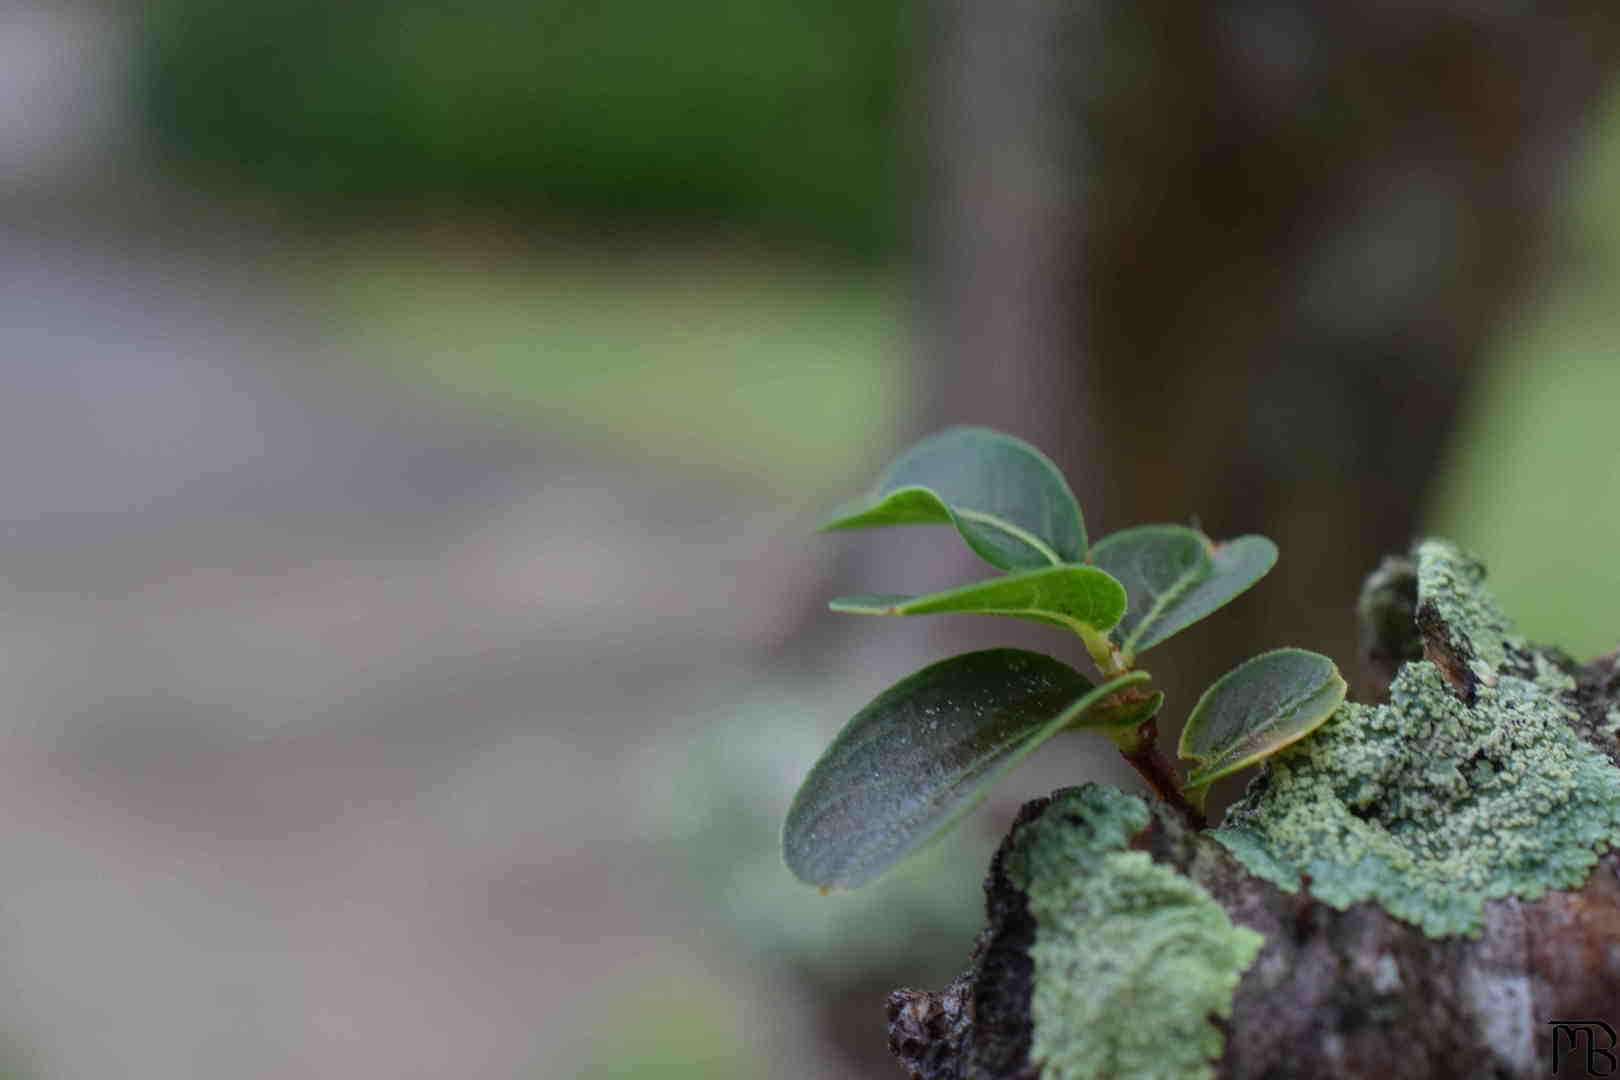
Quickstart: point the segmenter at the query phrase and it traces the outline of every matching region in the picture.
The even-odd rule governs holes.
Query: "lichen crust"
[[[1025,892],[1036,927],[1032,1000],[1033,1038],[1030,1056],[1048,1080],[1120,1077],[1201,1080],[1215,1076],[1212,1064],[1222,1053],[1224,1036],[1211,1019],[1230,1017],[1232,997],[1243,974],[1258,956],[1264,939],[1252,930],[1234,925],[1219,904],[1198,884],[1127,845],[1151,820],[1143,799],[1104,787],[1089,785],[1057,793],[1043,816],[1021,829],[1006,864],[1010,880]]]
[[[1448,627],[1462,639],[1470,643],[1475,653],[1475,674],[1487,681],[1507,663],[1509,646],[1521,643],[1489,590],[1484,587],[1485,567],[1448,541],[1429,539],[1418,544],[1415,550],[1418,572],[1418,595],[1420,604],[1431,604]]]
[[[1295,892],[1306,873],[1311,897],[1340,909],[1370,900],[1433,937],[1480,934],[1486,900],[1512,897],[1533,901],[1552,889],[1580,887],[1603,852],[1620,847],[1620,770],[1571,728],[1574,683],[1567,673],[1514,635],[1481,585],[1482,572],[1448,545],[1430,541],[1419,548],[1420,593],[1434,598],[1448,626],[1472,647],[1482,678],[1469,705],[1429,661],[1408,663],[1395,678],[1387,706],[1344,705],[1308,739],[1273,758],[1214,835],[1255,875]]]

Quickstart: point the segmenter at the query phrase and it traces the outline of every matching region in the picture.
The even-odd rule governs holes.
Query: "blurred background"
[[[1362,575],[1424,531],[1450,534],[1487,559],[1506,607],[1532,635],[1586,659],[1620,640],[1620,364],[1620,14],[1594,5],[1335,4],[1305,0],[1073,4],[1052,0],[744,2],[318,0],[0,0],[0,1071],[0,1077],[859,1077],[899,1075],[882,1048],[886,990],[942,984],[968,961],[987,857],[1020,801],[1082,779],[1135,782],[1083,740],[1045,750],[929,856],[859,893],[821,898],[781,868],[776,832],[795,785],[842,720],[888,684],[953,650],[1012,643],[1080,658],[1056,630],[984,620],[863,621],[824,613],[835,592],[928,590],[983,573],[943,529],[816,536],[813,524],[915,436],[957,422],[993,424],[1033,440],[1064,464],[1096,537],[1137,522],[1197,520],[1216,537],[1263,531],[1282,545],[1278,571],[1227,614],[1154,654],[1176,721],[1206,680],[1258,649],[1296,643],[1358,665],[1353,606]]]

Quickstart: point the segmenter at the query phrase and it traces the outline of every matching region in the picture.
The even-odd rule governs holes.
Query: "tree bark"
[[[1251,875],[1221,843],[1193,830],[1161,803],[1130,846],[1199,883],[1234,922],[1262,934],[1265,944],[1237,987],[1215,1075],[1226,1078],[1364,1078],[1381,1080],[1548,1076],[1555,1020],[1601,1021],[1620,1029],[1620,851],[1603,854],[1580,888],[1547,892],[1537,900],[1503,899],[1486,902],[1483,932],[1477,937],[1432,937],[1370,901],[1339,910],[1312,899],[1307,877],[1301,890],[1291,894]],[[889,999],[890,1047],[915,1080],[1029,1080],[1042,1074],[1030,1057],[1035,966],[1030,951],[1038,929],[1026,897],[1006,872],[1007,857],[1021,831],[1044,816],[1053,800],[1039,799],[1025,805],[994,860],[985,886],[989,924],[979,939],[969,970],[941,992],[896,991]],[[1435,663],[1460,701],[1471,703],[1478,670],[1476,644],[1432,604],[1417,605],[1412,563],[1393,560],[1371,583],[1363,609],[1374,653],[1388,665],[1421,657]],[[1544,651],[1576,678],[1571,725],[1579,738],[1620,767],[1613,710],[1620,706],[1619,650],[1580,668]],[[1606,1057],[1589,1060],[1566,1045],[1559,1076],[1609,1075]],[[1391,618],[1389,606],[1404,609],[1405,619]],[[1604,1047],[1608,1037],[1594,1030],[1595,1046]]]

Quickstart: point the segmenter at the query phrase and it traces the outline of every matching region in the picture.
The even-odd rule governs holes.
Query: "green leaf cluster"
[[[982,799],[990,784],[1062,729],[1092,728],[1110,736],[1139,768],[1154,755],[1152,722],[1163,700],[1136,666],[1138,656],[1234,600],[1269,571],[1278,557],[1274,543],[1256,535],[1217,544],[1195,528],[1154,524],[1123,530],[1090,545],[1080,505],[1058,468],[1040,451],[1019,439],[982,427],[956,427],[927,438],[898,457],[869,494],[844,508],[822,527],[831,530],[922,524],[951,525],[969,549],[1003,574],[928,595],[869,594],[841,597],[831,603],[833,611],[876,615],[985,614],[1032,620],[1072,631],[1081,639],[1102,677],[1096,682],[1053,658],[1015,649],[993,649],[944,660],[894,685],[856,715],[812,768],[789,812],[783,837],[787,864],[799,878],[824,888],[859,885],[874,878],[935,836]],[[1344,696],[1344,684],[1330,660],[1302,650],[1283,650],[1257,658],[1217,681],[1195,710],[1182,741],[1182,755],[1199,763],[1186,788],[1202,790],[1205,785],[1304,736],[1323,721]]]

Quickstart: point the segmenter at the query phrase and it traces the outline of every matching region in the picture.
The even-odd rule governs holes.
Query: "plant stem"
[[[1106,634],[1098,633],[1094,631],[1082,631],[1081,636],[1086,648],[1104,679],[1110,679],[1131,670]]]
[[[1192,804],[1182,793],[1173,767],[1159,749],[1156,719],[1149,719],[1136,732],[1137,738],[1132,748],[1121,747],[1121,754],[1137,771],[1158,796],[1180,812],[1196,830],[1207,828],[1207,820],[1203,812]]]

